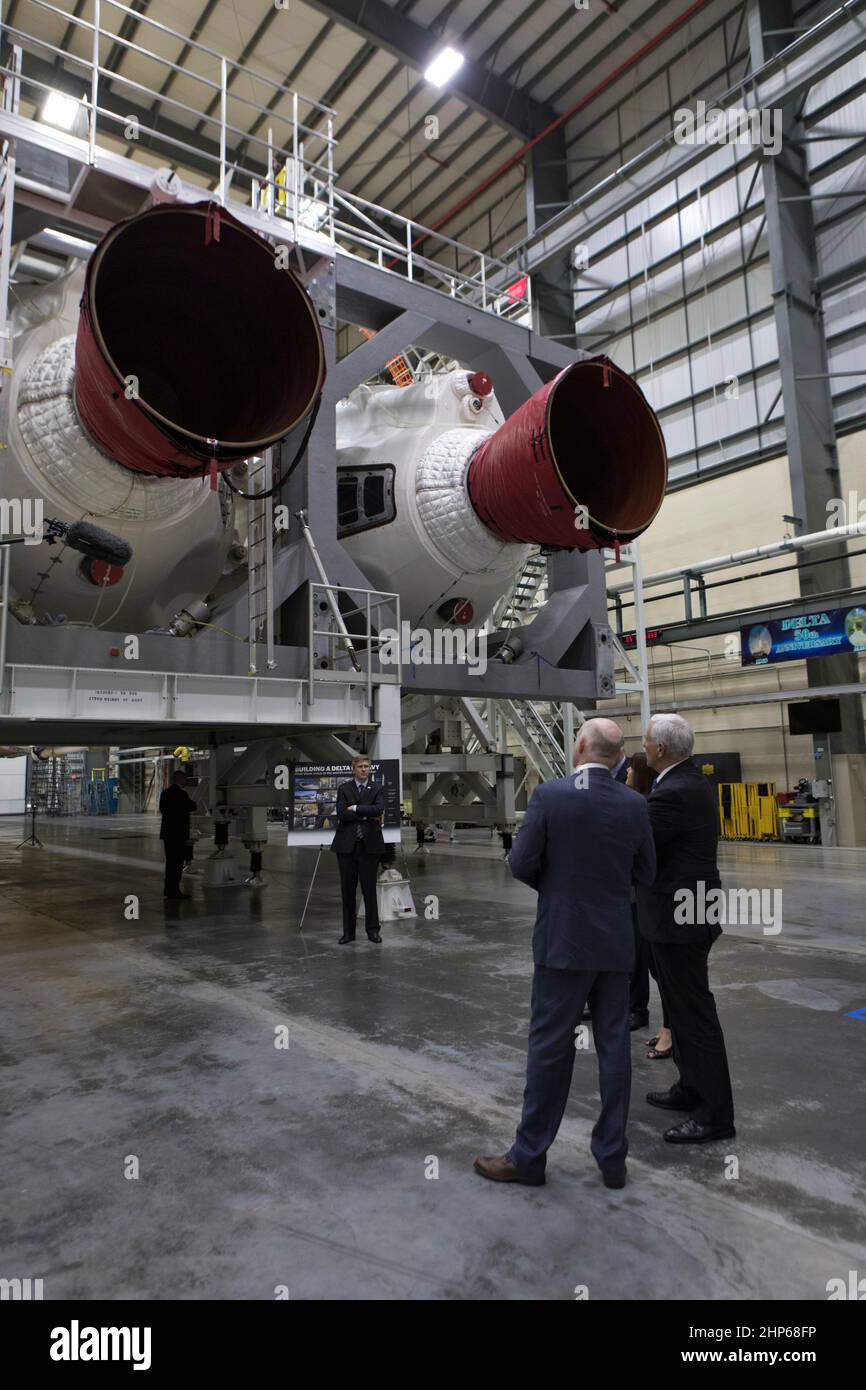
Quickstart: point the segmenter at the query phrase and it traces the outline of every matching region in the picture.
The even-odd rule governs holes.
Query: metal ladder
[[[247,468],[248,492],[252,494],[267,493],[264,497],[253,496],[248,502],[248,532],[247,537],[249,635],[249,665],[250,675],[257,672],[257,648],[263,637],[266,644],[266,663],[269,670],[275,669],[273,602],[273,539],[272,452],[269,448],[264,455],[248,459]]]

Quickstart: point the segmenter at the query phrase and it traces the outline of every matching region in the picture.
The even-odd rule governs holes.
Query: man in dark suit
[[[630,893],[633,880],[648,884],[655,877],[655,854],[645,799],[610,777],[623,740],[619,727],[609,719],[594,718],[582,725],[574,753],[575,774],[540,785],[534,792],[508,861],[515,876],[539,892],[533,943],[534,970],[526,1084],[522,1116],[514,1144],[505,1157],[476,1157],[475,1170],[491,1180],[539,1185],[545,1181],[546,1154],[559,1129],[571,1083],[578,1029],[586,1000],[590,998],[602,1109],[592,1134],[592,1151],[608,1187],[623,1187],[626,1181],[627,1123],[631,1076],[628,981],[634,954]]]
[[[640,929],[650,942],[659,982],[668,1010],[679,1079],[667,1092],[649,1092],[647,1102],[664,1109],[689,1112],[689,1118],[665,1131],[664,1139],[673,1143],[698,1143],[735,1137],[733,1100],[724,1039],[708,977],[708,955],[722,927],[706,920],[706,894],[721,883],[717,865],[718,809],[710,785],[690,760],[695,736],[687,722],[677,714],[653,715],[643,740],[648,763],[658,773],[648,803],[658,862],[656,882],[637,890]]]
[[[381,826],[385,808],[385,792],[382,784],[374,785],[370,780],[370,759],[365,755],[358,755],[352,762],[353,778],[338,787],[335,816],[339,823],[330,849],[337,854],[340,873],[343,911],[343,932],[339,945],[355,941],[357,884],[360,879],[365,909],[366,932],[370,942],[381,943],[376,887],[378,863],[385,849]]]
[[[161,792],[158,809],[161,815],[160,837],[164,844],[165,864],[164,897],[171,900],[181,900],[190,896],[180,891],[180,882],[190,837],[190,816],[196,809],[196,804],[185,791],[186,774],[179,770],[174,773],[171,785]]]

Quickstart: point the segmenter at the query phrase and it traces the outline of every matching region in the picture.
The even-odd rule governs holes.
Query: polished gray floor
[[[277,1289],[296,1299],[571,1299],[585,1287],[591,1299],[825,1299],[827,1280],[866,1272],[866,1015],[866,942],[866,854],[792,846],[725,846],[725,885],[782,890],[782,931],[768,935],[760,924],[733,926],[713,951],[714,987],[728,1043],[738,1111],[736,1143],[683,1151],[660,1141],[665,1117],[645,1104],[645,1091],[671,1081],[670,1063],[646,1061],[636,1033],[628,1187],[606,1192],[587,1148],[597,1102],[594,1055],[578,1052],[570,1104],[542,1189],[495,1186],[472,1174],[473,1154],[504,1152],[512,1137],[523,1086],[534,894],[517,883],[483,834],[418,858],[406,844],[417,906],[436,896],[440,917],[385,926],[385,944],[339,948],[339,891],[333,858],[325,855],[303,937],[296,928],[315,857],[273,841],[266,854],[268,888],[208,890],[196,879],[188,904],[163,903],[159,848],[151,818],[41,822],[43,849],[15,848],[24,828],[17,819],[0,822],[0,946],[3,978],[0,1165],[0,1277],[43,1278],[45,1298],[274,1298]],[[127,920],[129,894],[139,898],[139,919]]]

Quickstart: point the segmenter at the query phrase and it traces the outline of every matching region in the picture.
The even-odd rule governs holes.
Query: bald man
[[[512,1148],[502,1157],[476,1157],[475,1171],[494,1181],[541,1185],[545,1182],[546,1154],[556,1137],[568,1098],[577,1047],[581,1050],[584,1089],[595,1089],[586,1074],[590,1054],[580,1044],[589,1034],[578,1033],[586,1000],[590,1002],[602,1111],[592,1133],[591,1147],[606,1187],[621,1188],[626,1182],[627,1124],[631,1082],[629,976],[634,960],[631,884],[652,884],[657,870],[654,843],[646,800],[610,775],[621,755],[623,734],[611,719],[595,718],[583,723],[573,753],[574,774],[542,784],[534,792],[508,862],[514,875],[537,891],[538,900],[533,942],[534,970],[526,1084],[522,1116]]]

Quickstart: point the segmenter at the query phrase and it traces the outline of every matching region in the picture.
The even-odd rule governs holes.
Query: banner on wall
[[[853,608],[818,610],[803,614],[764,622],[740,628],[742,666],[754,666],[855,652],[866,652],[866,607],[858,606]]]
[[[289,846],[330,846],[337,824],[335,811],[338,787],[352,777],[352,765],[347,762],[317,763],[290,763],[287,842]],[[371,760],[370,780],[375,784],[383,784],[385,793],[385,812],[382,824],[383,836],[386,843],[400,843],[401,769],[399,759]]]

